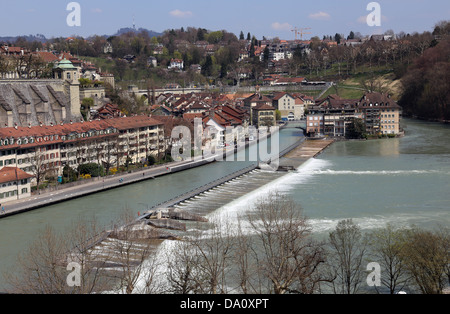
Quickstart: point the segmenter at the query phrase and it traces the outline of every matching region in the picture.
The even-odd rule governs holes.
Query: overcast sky
[[[339,33],[348,35],[350,31],[359,32],[365,35],[382,33],[391,28],[396,33],[402,31],[406,33],[431,31],[436,23],[443,20],[450,20],[450,0],[379,0],[382,18],[380,27],[368,27],[366,17],[370,12],[366,7],[372,0],[280,0],[276,1],[260,0],[165,0],[161,1],[147,0],[129,0],[125,1],[109,0],[77,0],[81,8],[81,26],[69,27],[66,21],[68,15],[67,6],[71,1],[65,0],[45,0],[41,1],[31,0],[0,0],[0,36],[10,36],[44,34],[47,38],[76,35],[87,37],[93,35],[112,35],[120,28],[133,26],[133,16],[137,28],[144,28],[160,32],[174,28],[201,27],[210,30],[226,30],[238,35],[242,30],[246,36],[248,32],[260,39],[264,36],[268,38],[295,39],[293,28],[311,28],[311,34],[306,34],[305,39],[315,36],[332,35]]]

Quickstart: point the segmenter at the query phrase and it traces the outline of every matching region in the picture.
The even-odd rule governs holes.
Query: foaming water
[[[219,208],[208,216],[218,219],[225,218],[238,218],[248,211],[251,211],[255,204],[267,197],[270,193],[287,194],[298,184],[307,184],[310,179],[315,175],[315,172],[328,166],[329,162],[317,159],[311,159],[301,166],[297,171],[288,173],[281,177],[268,183],[260,188],[253,191],[240,198],[237,199]]]

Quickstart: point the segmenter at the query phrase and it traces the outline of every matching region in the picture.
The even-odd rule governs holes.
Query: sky
[[[443,20],[450,20],[450,0],[378,0],[381,11],[381,26],[371,26],[367,25],[367,15],[373,13],[367,7],[372,0],[249,0],[166,0],[162,1],[146,0],[80,0],[76,1],[80,6],[80,26],[68,26],[67,17],[75,10],[66,10],[70,0],[45,0],[41,1],[31,0],[0,0],[0,36],[13,36],[42,34],[48,38],[57,37],[104,35],[113,35],[121,28],[133,26],[133,20],[137,28],[144,28],[158,32],[185,27],[204,28],[211,31],[224,30],[239,35],[242,30],[246,37],[249,32],[258,39],[278,37],[287,40],[295,39],[294,29],[308,28],[303,38],[308,39],[314,36],[334,35],[338,33],[347,36],[351,31],[358,32],[364,35],[381,34],[388,30],[398,33],[402,31],[406,33],[432,31],[436,23]]]

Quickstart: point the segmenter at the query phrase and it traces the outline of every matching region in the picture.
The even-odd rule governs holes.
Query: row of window
[[[15,138],[3,139],[0,140],[0,146],[7,146],[16,144],[21,145],[32,144],[36,142],[38,143],[57,140],[73,140],[77,138],[83,138],[96,136],[101,135],[114,133],[116,129],[109,129],[105,130],[93,130],[88,132],[82,133],[73,133],[66,136],[52,135],[48,136],[40,137],[36,139],[34,137],[24,138],[20,138],[16,140]]]
[[[17,185],[17,181],[13,181],[15,182],[10,182],[2,184],[2,188],[4,188],[8,186],[14,186],[12,185],[16,186]],[[20,184],[22,185],[26,185],[28,183],[28,179],[23,179],[25,180],[20,180]]]
[[[0,167],[11,165],[17,164],[16,163],[16,159],[9,159],[7,160],[0,160]]]
[[[394,120],[390,121],[392,120],[382,120],[381,123],[387,124],[388,122],[388,124],[392,123],[396,123],[396,121]]]
[[[10,197],[17,196],[18,192],[17,190],[13,190],[8,192],[0,193],[0,199],[6,199]],[[28,192],[28,188],[25,188],[21,189],[21,194],[27,194]]]

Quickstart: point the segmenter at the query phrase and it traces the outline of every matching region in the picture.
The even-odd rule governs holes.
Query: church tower
[[[81,116],[81,111],[80,90],[79,88],[80,86],[78,74],[78,69],[73,65],[71,61],[64,59],[57,64],[53,70],[55,79],[63,80],[65,89],[69,99],[72,117],[77,117]]]

